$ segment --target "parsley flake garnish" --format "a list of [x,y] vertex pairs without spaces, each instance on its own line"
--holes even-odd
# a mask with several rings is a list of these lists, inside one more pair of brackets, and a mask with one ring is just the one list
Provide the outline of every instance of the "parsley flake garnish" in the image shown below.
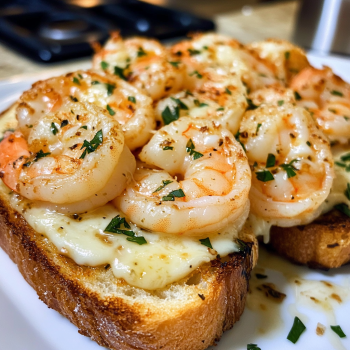
[[290,57],[290,53],[291,52],[287,51],[283,54],[285,55],[285,59],[288,60]]
[[257,344],[247,344],[247,350],[260,350],[262,349],[258,347]]
[[344,192],[344,193],[348,200],[350,200],[350,184],[348,183],[347,182],[347,187],[345,191]]
[[93,85],[102,84],[98,81],[93,81],[92,80],[91,85]]
[[102,129],[96,133],[94,137],[90,142],[86,140],[84,140],[81,150],[84,148],[85,148],[84,152],[82,154],[79,159],[84,159],[87,153],[88,154],[89,154],[95,151],[98,147],[98,146],[102,144],[103,140],[103,136]]
[[278,106],[282,106],[284,104],[284,100],[280,100],[277,102]]
[[196,70],[194,71],[189,75],[191,76],[196,75],[198,79],[201,79],[203,77],[202,74],[201,74]]
[[288,179],[289,178],[293,177],[297,175],[295,171],[300,170],[296,168],[293,165],[294,162],[298,161],[298,159],[294,159],[289,163],[285,164],[281,164],[280,167],[286,171],[287,175]]
[[162,113],[162,118],[165,125],[167,125],[174,121],[179,119],[179,107],[175,107],[174,109],[170,109],[169,106],[167,106]]
[[240,140],[240,134],[239,129],[235,135],[234,135],[237,142],[239,142],[245,152],[246,152],[246,150],[245,146]]
[[137,54],[137,58],[138,57],[146,56],[147,54],[142,47],[139,47]]
[[344,163],[340,163],[342,162],[335,161],[335,165],[339,166],[340,167],[345,168],[346,166],[346,164]]
[[209,237],[208,237],[204,239],[201,239],[199,240],[201,244],[211,249],[213,249],[212,245],[210,241]]
[[107,104],[106,108],[110,115],[113,116],[114,116],[116,112]]
[[175,201],[175,197],[180,198],[185,197],[185,195],[182,189],[178,189],[178,190],[171,191],[168,195],[162,197],[162,201]]
[[171,146],[167,146],[163,147],[163,150],[173,150],[173,147]]
[[41,150],[37,153],[36,154],[34,161],[35,162],[42,158],[43,158],[50,155],[51,153],[49,152],[45,153]]
[[255,105],[250,98],[246,98],[248,105],[247,110],[254,110],[260,106]]
[[243,241],[237,238],[236,240],[236,244],[238,244],[238,248],[240,252],[244,252],[243,253],[247,251],[248,247],[246,243]]
[[115,66],[114,69],[114,75],[116,75],[122,79],[126,81],[127,79],[125,75],[124,74],[124,69],[117,66]]
[[102,60],[100,64],[102,69],[102,70],[106,70],[109,66],[109,64],[107,62],[103,61]]
[[115,84],[112,84],[106,83],[107,92],[107,96],[111,96],[112,95],[115,88],[116,88]]
[[342,156],[341,155],[341,160],[344,161],[350,161],[350,153],[348,153],[346,154]]
[[267,159],[266,164],[266,168],[274,167],[276,162],[276,159],[274,154],[269,153]]
[[173,182],[174,181],[168,180],[162,180],[162,182],[163,184],[156,189],[153,193],[155,193],[163,189],[164,187]]
[[75,97],[70,95],[70,99],[74,102],[78,102],[78,99]]
[[293,325],[287,337],[288,340],[295,344],[298,340],[302,333],[305,331],[306,327],[298,317],[295,317]]
[[349,117],[344,115],[345,116],[343,116],[346,121],[348,121],[350,118]]
[[346,335],[343,331],[339,325],[335,325],[337,326],[330,326],[331,329],[341,338],[345,338],[346,336]]
[[312,145],[310,141],[306,141],[306,143],[310,148]]
[[344,96],[342,92],[336,90],[332,90],[331,93],[333,95],[343,97]]
[[274,178],[272,174],[269,170],[261,170],[263,171],[255,172],[256,176],[259,181],[266,182],[274,180]]
[[224,107],[220,107],[220,108],[215,109],[218,111],[224,111],[225,108]]
[[51,123],[51,128],[50,128],[53,135],[56,135],[58,132],[58,130],[54,122]]
[[[114,233],[119,234],[123,234],[127,236],[127,240],[133,242],[134,242],[140,245],[148,243],[144,237],[140,236],[137,237],[133,231],[131,231],[131,228],[127,221],[119,215],[116,215],[118,216],[114,217],[105,229],[104,232]],[[124,229],[121,229],[122,224],[124,227]]]
[[200,158],[203,157],[203,154],[199,153],[200,152],[195,151],[195,146],[192,140],[193,139],[189,139],[189,140],[186,145],[186,152],[191,154],[189,155],[194,157],[192,158],[195,160]]
[[133,96],[129,96],[128,98],[128,102],[129,101],[133,103],[136,104],[136,98]]
[[83,76],[79,73],[78,72],[78,77],[81,79],[83,79]]
[[171,61],[173,62],[169,61],[170,64],[175,67],[178,68],[178,65],[182,62],[176,61]]
[[73,78],[73,83],[78,84],[76,85],[81,85],[81,84],[78,78],[74,77]]
[[259,123],[258,122],[256,130],[256,134],[258,134],[259,130],[262,125],[263,124]]
[[187,110],[189,109],[186,104],[185,104],[179,99],[171,97],[172,100],[178,104],[176,105],[180,108],[178,109]]
[[232,95],[231,91],[227,88],[225,88],[225,92],[230,95]]
[[88,127],[85,125],[86,126],[83,126],[79,127],[84,129],[87,130]]
[[190,56],[192,56],[197,55],[201,53],[201,51],[194,49],[189,48],[187,51],[189,52]]
[[69,120],[63,120],[61,123],[60,127],[62,128],[66,126],[66,124],[67,126],[69,122],[67,121]]
[[340,203],[342,204],[338,204],[334,206],[334,210],[335,209],[348,216],[349,218],[350,216],[350,211],[349,207],[344,203]]
[[297,101],[301,100],[302,98],[300,94],[296,91],[294,91],[294,96]]

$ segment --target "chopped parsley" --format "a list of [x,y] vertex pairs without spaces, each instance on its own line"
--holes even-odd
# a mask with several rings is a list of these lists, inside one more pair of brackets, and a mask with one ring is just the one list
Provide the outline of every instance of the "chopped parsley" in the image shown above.
[[281,164],[280,167],[286,171],[287,175],[288,179],[289,178],[293,177],[297,175],[295,171],[299,170],[293,166],[293,163],[297,161],[298,161],[298,159],[294,159],[289,163],[285,164]]
[[129,96],[128,98],[128,102],[129,101],[133,103],[136,104],[136,98],[133,96]]
[[349,218],[350,216],[350,211],[349,207],[344,203],[340,203],[342,204],[338,204],[334,206],[334,210],[335,209],[348,216]]
[[348,153],[346,154],[342,156],[341,155],[341,160],[344,161],[350,161],[350,153]]
[[102,144],[103,140],[103,136],[102,129],[96,133],[94,137],[90,142],[86,140],[84,140],[81,150],[84,148],[85,148],[84,152],[82,154],[79,159],[84,159],[87,153],[88,154],[89,154],[95,151],[98,147],[98,146]]
[[114,69],[114,75],[116,75],[122,79],[125,80],[127,80],[126,76],[124,74],[124,69],[117,66],[115,66]]
[[194,49],[189,48],[187,51],[189,52],[190,56],[192,56],[197,55],[201,53],[201,51]]
[[258,122],[256,130],[256,134],[258,134],[259,130],[262,125],[263,124],[259,123]]
[[263,170],[261,171],[255,172],[256,176],[259,181],[266,182],[274,180],[274,178],[272,174],[269,170]]
[[50,155],[51,153],[49,152],[45,153],[41,150],[37,153],[36,154],[36,155],[34,159],[34,162],[38,161],[40,159]]
[[344,96],[342,92],[336,90],[332,90],[331,93],[333,95],[343,97]]
[[247,350],[260,350],[262,349],[258,347],[257,344],[247,344]]
[[347,182],[347,187],[345,191],[344,192],[344,193],[348,200],[350,200],[350,184],[348,183]]
[[236,244],[238,244],[239,251],[242,252],[246,252],[248,248],[247,244],[243,241],[237,238],[236,240]]
[[301,100],[302,98],[300,94],[296,91],[294,91],[294,96],[297,101]]
[[346,336],[345,334],[339,325],[335,325],[337,326],[330,326],[331,329],[341,338],[345,338]]
[[277,102],[278,106],[282,106],[284,104],[284,100],[280,100]]
[[171,61],[173,62],[169,61],[170,64],[175,67],[178,68],[178,65],[182,62],[176,61]]
[[276,163],[276,159],[274,154],[269,153],[267,159],[266,164],[266,168],[274,167]]
[[173,150],[173,147],[171,146],[167,146],[163,147],[164,152],[166,150]]
[[78,99],[75,97],[70,95],[70,99],[74,102],[78,102]]
[[178,109],[187,110],[189,109],[186,104],[185,104],[179,99],[171,97],[172,100],[178,104],[176,105],[180,108]]
[[179,107],[175,107],[174,109],[170,109],[169,106],[167,106],[162,113],[162,118],[165,125],[167,125],[179,119],[180,111]]
[[231,91],[227,88],[225,88],[225,92],[230,95],[232,95]]
[[168,195],[162,197],[162,201],[175,201],[175,197],[180,198],[185,197],[185,195],[182,189],[178,189],[178,190],[171,191]]
[[330,108],[328,110],[333,113],[335,114],[338,112],[334,109]]
[[239,129],[235,135],[234,135],[237,142],[239,142],[239,143],[245,152],[246,152],[246,149],[244,145],[240,140],[240,136],[241,132],[240,134]]
[[293,325],[287,337],[288,340],[295,344],[298,340],[302,333],[305,331],[306,327],[298,317],[295,317]]
[[344,115],[345,116],[343,116],[346,121],[348,121],[350,118],[349,117]]
[[153,193],[159,192],[161,190],[166,186],[174,181],[168,180],[162,180],[162,182],[163,184],[156,189]]
[[[147,242],[144,237],[140,236],[137,237],[126,220],[118,215],[114,217],[105,229],[104,232],[106,232],[118,234],[123,234],[127,236],[127,240],[139,244],[139,245],[146,244]],[[124,229],[121,228],[122,224],[124,227]]]
[[116,112],[107,104],[106,108],[110,115],[113,116],[114,116]]
[[340,167],[345,168],[346,168],[346,164],[344,163],[340,163],[342,162],[335,161],[335,164]]
[[209,237],[208,237],[204,239],[201,239],[199,240],[201,244],[211,249],[213,249],[212,245],[210,241]]
[[107,91],[107,96],[111,96],[112,95],[115,88],[116,88],[115,84],[112,84],[106,83]]
[[81,79],[83,79],[83,76],[79,73],[78,72],[78,77]]
[[146,56],[147,54],[142,47],[139,47],[137,54],[137,58],[138,57]]
[[102,60],[100,64],[102,69],[102,70],[106,70],[109,66],[109,64],[107,62],[103,61]]
[[186,152],[191,154],[189,155],[192,156],[193,156],[193,160],[199,159],[199,158],[203,157],[203,154],[199,153],[200,152],[195,151],[195,146],[192,140],[193,139],[189,139],[189,140],[186,145]]
[[310,141],[306,141],[306,143],[310,148],[312,145]]
[[287,50],[284,54],[286,60],[288,60],[290,57],[290,52],[288,51]]
[[189,75],[191,76],[196,75],[198,79],[201,79],[203,76],[196,70],[194,71]]
[[54,122],[51,123],[51,128],[50,128],[53,135],[56,135],[58,132],[58,130]]
[[67,121],[69,120],[63,120],[61,123],[60,127],[62,128],[66,126],[66,124],[67,126],[69,122]]
[[86,125],[79,127],[82,128],[86,130],[87,130],[88,127]]
[[91,85],[93,85],[102,84],[98,81],[93,81],[92,80]]
[[254,110],[260,106],[255,105],[250,98],[246,98],[248,105],[247,110]]
[[218,111],[224,111],[225,108],[224,107],[220,107],[220,108],[215,109]]
[[78,84],[76,85],[81,85],[79,79],[75,77],[73,77],[73,83]]

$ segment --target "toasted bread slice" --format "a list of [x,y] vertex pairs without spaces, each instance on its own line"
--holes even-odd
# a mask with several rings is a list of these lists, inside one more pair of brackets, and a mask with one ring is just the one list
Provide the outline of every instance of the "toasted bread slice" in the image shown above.
[[250,272],[257,259],[257,242],[247,224],[238,238],[247,243],[240,253],[235,253],[223,259],[217,259],[196,269],[190,276],[161,290],[149,291],[130,286],[123,280],[115,278],[109,266],[94,267],[80,266],[68,257],[61,255],[55,246],[44,236],[33,230],[19,213],[15,212],[9,205],[9,190],[2,185],[0,189],[0,245],[16,264],[26,280],[36,291],[40,299],[66,317],[79,328],[80,333],[90,337],[100,345],[114,349],[204,349],[218,340],[224,331],[231,328],[240,317],[244,309]]
[[312,268],[323,269],[337,268],[349,262],[350,260],[350,219],[345,215],[333,209],[332,211],[320,217],[310,224],[303,226],[299,226],[287,228],[277,227],[272,227],[270,237],[269,245],[281,255],[296,263],[306,265]]

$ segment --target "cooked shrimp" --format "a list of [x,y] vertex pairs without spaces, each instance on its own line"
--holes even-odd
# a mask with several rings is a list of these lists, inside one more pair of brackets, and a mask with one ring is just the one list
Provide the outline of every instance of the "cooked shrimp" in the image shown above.
[[242,148],[229,131],[209,121],[188,118],[184,117],[158,130],[147,145],[143,147],[139,157],[145,164],[139,164],[134,176],[135,182],[130,184],[122,195],[114,200],[115,205],[131,219],[136,225],[157,232],[193,236],[201,236],[218,232],[229,225],[235,226],[239,230],[247,218],[249,207],[248,197],[251,178],[249,166],[246,157]]
[[242,44],[226,36],[211,33],[213,34],[197,34],[192,37],[192,40],[183,41],[173,46],[170,51],[175,59],[179,59],[187,65],[192,66],[196,64],[201,64],[218,65],[226,68],[236,73],[241,75],[243,81],[251,91],[267,86],[280,84],[274,73],[272,64],[246,50]]
[[220,68],[214,68],[208,67],[195,73],[200,76],[200,83],[199,87],[191,91],[186,90],[158,102],[155,109],[156,119],[160,121],[162,124],[166,124],[183,116],[187,116],[215,121],[235,134],[238,130],[240,121],[247,107],[246,90],[240,79],[236,74],[227,72]]
[[161,98],[177,91],[181,88],[183,81],[184,67],[176,60],[173,62],[169,59],[167,51],[158,41],[154,40],[136,37],[128,40],[123,40],[119,33],[113,33],[103,49],[94,55],[93,62],[93,68],[98,69],[102,69],[110,74],[114,74],[128,81],[133,85],[149,95],[153,100],[157,100]]
[[20,129],[25,136],[28,136],[31,127],[36,124],[38,119],[49,112],[54,112],[67,102],[75,101],[92,103],[107,110],[122,126],[125,136],[125,141],[128,147],[132,149],[142,146],[148,141],[151,136],[151,132],[155,127],[155,122],[151,99],[147,96],[131,85],[113,76],[109,77],[102,73],[97,73],[93,71],[79,71],[65,75],[53,78],[35,83],[31,89],[27,91],[21,96],[19,105],[17,109],[17,117]]
[[282,106],[264,105],[252,111],[246,112],[243,118],[240,129],[240,141],[244,144],[251,168],[255,175],[252,176],[252,188],[250,193],[251,207],[252,214],[266,220],[272,225],[287,227],[307,224],[316,218],[320,213],[322,204],[329,194],[334,176],[332,156],[329,143],[324,135],[318,128],[310,113],[304,109],[285,102]]
[[14,191],[31,200],[51,203],[50,207],[63,212],[82,212],[105,204],[123,191],[135,168],[135,160],[128,148],[124,144],[124,137],[119,123],[101,108],[90,104],[74,103],[68,103],[56,112],[42,116],[31,129],[28,140],[24,140],[23,134],[16,132],[5,138],[0,145],[1,154],[0,163],[0,169],[4,183]]
[[254,42],[246,46],[246,49],[252,54],[270,63],[277,79],[286,84],[288,84],[294,76],[300,72],[301,70],[310,66],[305,52],[300,48],[287,41],[272,39],[268,39],[260,42]]
[[290,85],[299,95],[297,103],[301,106],[307,108],[314,116],[318,124],[331,141],[337,141],[341,143],[347,143],[350,138],[350,85],[332,72],[331,68],[325,67],[321,70],[311,67],[305,69],[295,76]]
[[250,108],[254,108],[264,104],[274,105],[281,106],[285,103],[289,103],[296,104],[295,96],[293,90],[278,86],[274,86],[276,87],[263,88],[255,91],[249,94],[249,98],[251,102]]

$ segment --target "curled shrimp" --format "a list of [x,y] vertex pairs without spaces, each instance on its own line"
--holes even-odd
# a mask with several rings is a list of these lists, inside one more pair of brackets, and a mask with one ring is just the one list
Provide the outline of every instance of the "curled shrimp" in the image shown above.
[[19,105],[17,108],[17,117],[19,125],[19,130],[27,137],[30,131],[40,117],[50,112],[55,112],[64,104],[68,102],[85,102],[92,103],[100,107],[107,109],[108,113],[116,119],[122,126],[125,136],[125,141],[128,147],[132,150],[145,144],[151,136],[151,132],[155,126],[154,112],[152,106],[152,100],[147,96],[141,93],[138,89],[122,80],[115,77],[92,71],[76,71],[76,72],[53,78],[35,83],[32,88],[22,94]]
[[4,183],[14,191],[31,200],[45,202],[48,208],[67,213],[79,213],[105,204],[123,191],[135,168],[135,160],[129,149],[125,146],[123,133],[118,123],[102,109],[94,105],[78,103],[68,103],[56,112],[42,116],[32,128],[27,139],[18,131],[6,137],[0,144],[0,171]]
[[211,33],[208,34],[197,34],[192,37],[192,40],[183,41],[171,47],[171,53],[174,59],[182,60],[187,66],[191,66],[198,64],[217,65],[228,69],[236,73],[241,75],[243,81],[251,91],[267,86],[281,83],[276,77],[273,69],[273,65],[256,54],[249,52],[243,45],[227,36]]
[[234,134],[238,131],[240,121],[247,107],[246,90],[241,81],[240,77],[233,73],[228,72],[218,67],[207,67],[194,73],[198,82],[194,84],[199,86],[190,91],[186,90],[173,95],[158,102],[155,108],[155,115],[157,120],[164,124],[166,124],[183,116],[212,120],[226,128]]
[[127,40],[123,40],[119,33],[113,33],[102,50],[95,54],[93,61],[93,68],[98,69],[102,69],[110,74],[114,74],[129,82],[150,96],[153,100],[157,100],[179,90],[182,87],[184,67],[176,62],[172,62],[168,57],[167,50],[156,40],[135,37]]
[[246,49],[252,54],[262,59],[270,64],[277,79],[283,83],[288,85],[294,76],[300,72],[301,70],[310,66],[305,52],[300,48],[285,40],[268,39],[262,41],[256,42],[246,45]]
[[244,144],[251,168],[254,173],[252,177],[252,185],[250,196],[252,214],[267,221],[272,225],[287,227],[306,224],[314,220],[321,212],[321,205],[326,199],[330,191],[334,177],[333,160],[328,140],[318,128],[310,113],[304,109],[288,103],[279,106],[266,104],[254,110],[246,112],[243,118],[240,129],[240,141]]
[[348,142],[350,138],[350,85],[332,72],[331,68],[327,67],[320,69],[310,67],[301,71],[291,82],[290,87],[297,92],[299,97],[297,103],[301,106],[307,108],[312,113],[318,124],[331,141],[337,141],[344,144]]
[[158,130],[147,145],[143,147],[139,157],[144,164],[139,164],[134,175],[135,182],[130,184],[122,195],[114,200],[116,207],[126,214],[136,225],[156,232],[192,236],[201,236],[218,232],[229,225],[240,230],[247,217],[249,210],[249,202],[248,197],[250,186],[251,177],[247,159],[242,148],[237,142],[229,131],[209,121],[193,119],[184,117]]

